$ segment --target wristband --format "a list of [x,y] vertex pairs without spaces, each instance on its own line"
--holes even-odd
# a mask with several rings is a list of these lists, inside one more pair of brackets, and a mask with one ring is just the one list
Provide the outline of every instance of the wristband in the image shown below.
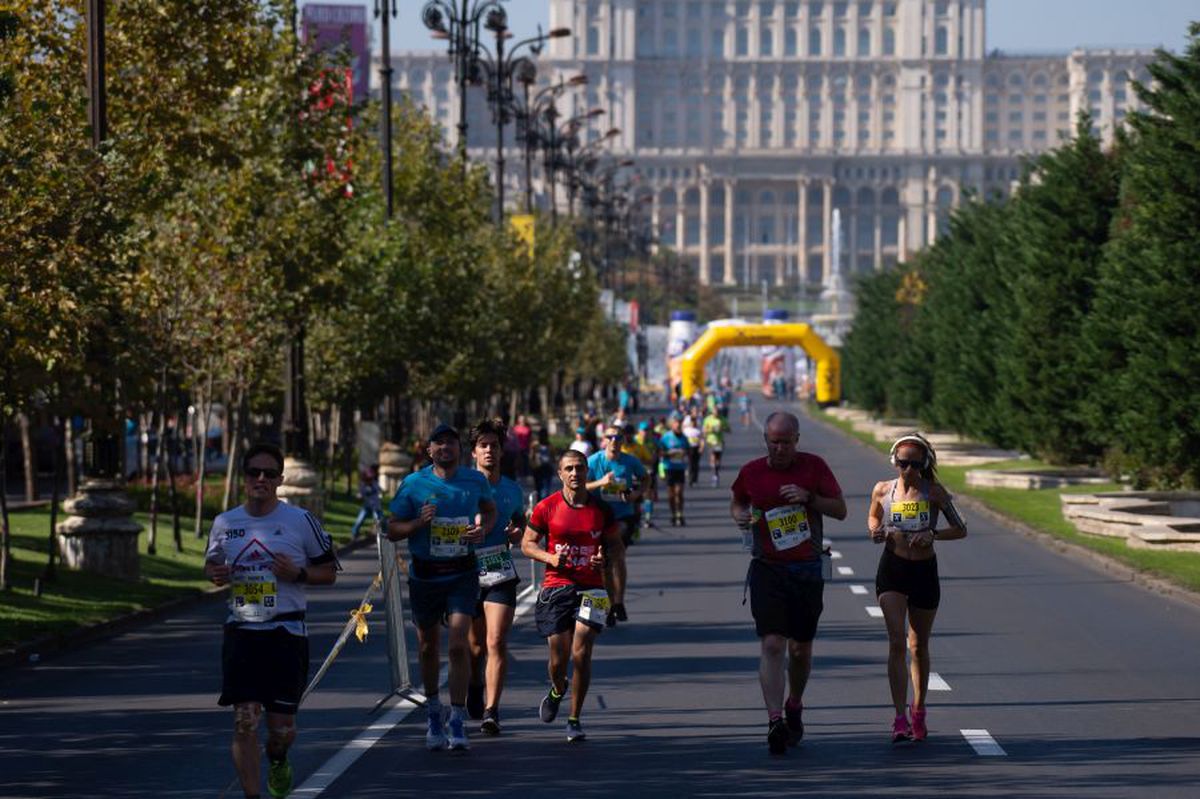
[[308,575],[307,568],[301,567],[299,571],[295,580],[296,583],[307,583]]

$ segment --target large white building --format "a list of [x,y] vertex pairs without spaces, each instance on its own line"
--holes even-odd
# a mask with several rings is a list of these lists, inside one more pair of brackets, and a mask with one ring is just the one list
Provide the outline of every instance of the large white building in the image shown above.
[[[778,284],[828,285],[832,270],[832,211],[839,208],[844,227],[844,272],[881,269],[930,243],[967,190],[985,194],[1009,192],[1025,155],[1048,149],[1073,132],[1077,113],[1088,108],[1106,142],[1137,101],[1130,80],[1148,81],[1149,50],[1077,50],[1064,54],[1010,55],[986,51],[984,0],[550,0],[550,27],[570,27],[573,37],[552,40],[538,65],[543,80],[586,73],[588,85],[559,102],[564,117],[598,107],[607,113],[591,121],[590,137],[614,127],[622,132],[607,145],[615,155],[634,159],[639,191],[648,193],[657,236],[694,266],[702,283],[757,286],[762,279]],[[458,106],[451,65],[443,52],[405,54],[394,62],[396,87],[424,105],[454,134]],[[468,115],[472,155],[489,160],[496,135],[481,93],[471,92]],[[519,151],[509,153],[510,179],[520,172]]]

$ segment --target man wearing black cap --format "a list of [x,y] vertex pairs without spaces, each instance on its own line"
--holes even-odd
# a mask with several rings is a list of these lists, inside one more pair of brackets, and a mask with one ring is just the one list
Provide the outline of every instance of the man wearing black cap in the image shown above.
[[[489,482],[482,473],[460,467],[461,446],[458,432],[449,425],[439,424],[429,437],[427,452],[433,463],[405,478],[391,503],[388,535],[391,540],[407,539],[412,560],[409,588],[414,623],[417,627],[421,673],[428,704],[427,749],[468,750],[465,707],[470,668],[468,635],[480,591],[474,549],[495,521],[496,507]],[[449,686],[451,705],[448,724],[438,694],[441,640],[441,624],[448,627]]]

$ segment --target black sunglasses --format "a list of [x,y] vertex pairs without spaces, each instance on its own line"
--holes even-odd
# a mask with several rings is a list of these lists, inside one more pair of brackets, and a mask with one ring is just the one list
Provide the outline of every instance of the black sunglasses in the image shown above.
[[924,460],[910,460],[897,458],[895,461],[895,465],[900,469],[915,468],[920,468],[924,466]]
[[280,477],[282,473],[279,469],[252,467],[245,468],[245,477],[253,479],[260,477],[265,477],[268,479],[276,479]]

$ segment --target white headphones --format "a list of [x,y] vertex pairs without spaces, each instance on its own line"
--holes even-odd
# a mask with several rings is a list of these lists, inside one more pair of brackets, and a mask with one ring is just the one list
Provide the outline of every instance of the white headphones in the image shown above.
[[891,465],[896,466],[896,453],[899,447],[906,443],[915,444],[922,447],[924,453],[921,466],[922,470],[936,465],[936,454],[932,446],[924,436],[917,430],[903,435],[896,440],[891,447],[889,457]]

